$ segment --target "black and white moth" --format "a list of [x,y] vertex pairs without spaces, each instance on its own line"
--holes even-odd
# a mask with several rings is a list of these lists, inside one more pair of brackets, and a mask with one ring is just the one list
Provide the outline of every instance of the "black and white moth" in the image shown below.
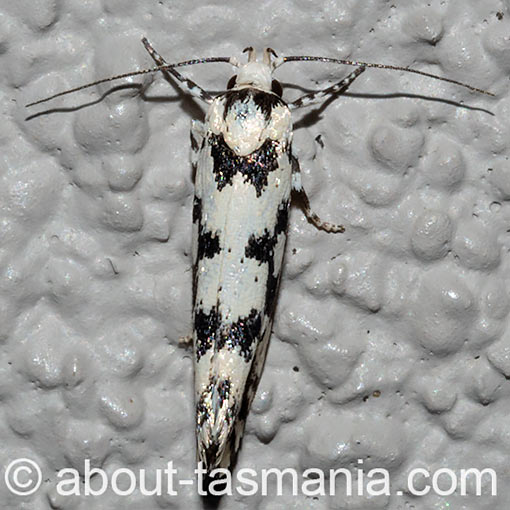
[[[248,48],[248,62],[240,63],[236,58],[220,57],[190,60],[168,65],[144,37],[143,42],[158,67],[112,77],[56,94],[26,106],[38,104],[62,95],[116,79],[161,71],[174,78],[183,90],[209,105],[205,122],[193,121],[191,133],[192,159],[195,176],[195,193],[193,207],[193,337],[197,457],[209,474],[216,468],[232,468],[240,445],[246,418],[260,378],[268,345],[285,244],[291,191],[299,196],[307,218],[317,227],[329,232],[344,232],[344,227],[324,222],[311,211],[309,201],[301,182],[299,163],[292,153],[292,110],[318,102],[328,95],[342,93],[369,67],[406,71],[456,84],[477,92],[493,94],[454,80],[407,68],[321,57],[278,57],[272,49],[266,47],[259,62],[253,48]],[[357,66],[353,72],[333,86],[308,94],[288,103],[282,99],[282,87],[273,77],[274,69],[290,61],[316,61]],[[175,68],[210,62],[225,62],[237,67],[237,74],[228,82],[227,91],[214,97],[178,72]]]

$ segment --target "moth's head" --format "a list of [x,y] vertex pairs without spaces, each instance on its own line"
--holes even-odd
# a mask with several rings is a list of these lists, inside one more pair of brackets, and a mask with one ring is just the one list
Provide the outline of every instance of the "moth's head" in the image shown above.
[[258,61],[256,52],[252,47],[248,47],[243,51],[248,53],[248,63],[241,63],[235,58],[230,59],[231,64],[238,68],[238,72],[228,81],[227,89],[253,87],[265,91],[274,93],[280,96],[282,95],[282,88],[279,82],[272,78],[272,72],[284,61],[277,56],[273,49],[269,48],[264,48],[262,61]]

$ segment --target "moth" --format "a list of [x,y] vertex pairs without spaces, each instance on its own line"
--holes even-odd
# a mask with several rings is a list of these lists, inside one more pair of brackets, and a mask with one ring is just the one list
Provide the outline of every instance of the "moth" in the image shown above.
[[[142,42],[158,67],[112,77],[56,94],[26,106],[32,106],[65,94],[116,79],[161,71],[174,78],[182,89],[208,106],[205,122],[193,121],[191,132],[192,164],[195,177],[195,192],[193,204],[193,338],[197,458],[209,474],[216,468],[232,468],[242,439],[246,418],[260,378],[268,346],[285,245],[291,192],[298,196],[308,221],[327,232],[344,232],[344,226],[324,222],[311,210],[309,200],[301,182],[299,162],[292,152],[292,110],[319,102],[326,96],[343,93],[369,67],[406,71],[455,84],[491,96],[489,92],[450,79],[403,67],[330,58],[301,56],[280,58],[271,48],[264,49],[260,61],[254,48],[247,48],[248,57],[245,63],[229,57],[215,57],[168,64],[144,37]],[[354,71],[334,85],[289,102],[282,100],[282,87],[272,74],[283,63],[292,61],[315,61],[356,66]],[[176,70],[180,67],[211,62],[226,62],[238,69],[228,83],[226,91],[214,97]]]

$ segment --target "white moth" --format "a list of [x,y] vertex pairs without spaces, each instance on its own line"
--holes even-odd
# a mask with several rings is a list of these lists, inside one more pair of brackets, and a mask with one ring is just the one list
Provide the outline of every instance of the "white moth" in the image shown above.
[[[191,135],[195,189],[193,212],[193,336],[197,458],[209,473],[216,468],[232,468],[240,445],[246,417],[256,390],[266,355],[286,239],[288,211],[292,191],[300,196],[306,216],[315,226],[329,232],[343,232],[344,227],[324,222],[310,210],[308,198],[301,184],[299,163],[292,153],[292,129],[291,110],[317,102],[327,95],[343,93],[367,67],[396,69],[447,81],[486,94],[490,93],[453,80],[406,68],[320,57],[277,57],[273,49],[265,48],[260,62],[252,48],[248,48],[248,61],[242,64],[235,59],[223,57],[192,60],[168,65],[145,38],[144,45],[159,67],[105,79],[61,93],[31,104],[37,104],[70,92],[115,79],[152,72],[162,71],[173,76],[184,90],[208,104],[205,123],[193,121]],[[305,95],[290,103],[283,102],[281,85],[272,77],[274,69],[288,61],[320,61],[358,66],[353,72],[336,84],[323,90]],[[213,97],[195,83],[179,74],[175,68],[207,62],[227,62],[238,68],[237,75],[231,79],[225,92]]]
[[[255,51],[250,49],[247,64],[239,65],[238,73],[227,92],[216,97],[210,104],[205,123],[195,122],[192,129],[192,144],[196,169],[193,226],[194,302],[193,306],[197,450],[198,458],[207,470],[230,467],[238,450],[244,427],[244,423],[260,377],[271,330],[272,316],[285,247],[289,202],[292,188],[307,200],[300,183],[299,166],[291,151],[292,129],[290,107],[281,100],[281,88],[271,78],[275,66],[270,49],[265,49],[262,62],[256,60]],[[358,68],[341,84],[344,88],[365,69]],[[329,230],[344,230],[340,227],[322,223],[314,216],[314,222]]]

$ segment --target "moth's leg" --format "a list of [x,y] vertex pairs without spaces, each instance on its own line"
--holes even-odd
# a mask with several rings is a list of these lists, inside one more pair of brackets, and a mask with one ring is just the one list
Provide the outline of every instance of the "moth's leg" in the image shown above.
[[340,94],[345,92],[358,76],[364,72],[366,68],[361,66],[356,68],[353,72],[336,84],[332,86],[322,90],[309,93],[302,96],[287,105],[291,109],[296,109],[302,107],[308,106],[314,103],[320,102],[325,97],[332,94]]
[[187,336],[179,337],[178,342],[179,347],[184,348],[190,348],[192,344],[193,340],[193,336],[191,335],[185,335]]
[[[192,80],[186,78],[172,67],[161,70],[165,73],[169,73],[176,79],[179,86],[183,91],[209,104],[213,101],[213,97]],[[147,50],[158,66],[163,66],[168,64],[153,47],[149,41],[145,38],[142,38],[142,42]]]
[[305,214],[308,220],[318,228],[324,230],[329,233],[341,233],[345,231],[345,228],[341,225],[322,221],[318,215],[311,210],[309,199],[302,185],[300,167],[298,160],[292,155],[292,189],[295,194],[298,195],[302,202]]
[[197,120],[192,120],[190,133],[191,147],[192,152],[191,153],[192,164],[195,166],[198,162],[200,152],[206,133],[206,129],[205,124]]

